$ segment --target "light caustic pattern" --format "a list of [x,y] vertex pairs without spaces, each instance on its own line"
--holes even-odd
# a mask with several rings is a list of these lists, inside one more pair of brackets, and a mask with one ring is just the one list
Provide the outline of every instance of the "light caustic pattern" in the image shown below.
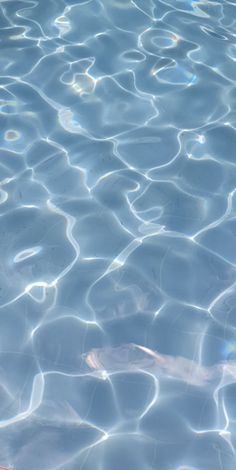
[[235,95],[236,59],[236,5],[234,0],[20,0],[1,0],[0,5],[0,221],[0,466],[17,470],[236,470],[236,461],[236,130]]

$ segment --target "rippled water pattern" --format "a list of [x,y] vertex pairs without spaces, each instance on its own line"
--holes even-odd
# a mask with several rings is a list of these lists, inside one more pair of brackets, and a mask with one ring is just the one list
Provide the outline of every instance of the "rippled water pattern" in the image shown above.
[[[0,135],[0,254],[0,466],[16,470],[235,470],[236,464],[236,297],[236,0],[0,0]],[[207,384],[205,375],[210,370],[218,370],[217,380]],[[198,374],[193,379],[189,373],[190,363]],[[98,357],[108,366],[101,369]],[[230,364],[230,380],[225,369]]]

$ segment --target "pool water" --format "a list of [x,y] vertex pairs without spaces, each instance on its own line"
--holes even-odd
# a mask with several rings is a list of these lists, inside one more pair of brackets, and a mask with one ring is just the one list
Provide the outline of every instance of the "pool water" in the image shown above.
[[[0,217],[0,466],[16,470],[234,470],[236,466],[236,75],[236,4],[234,0],[1,0],[0,5]],[[206,378],[211,370],[217,371],[212,380]]]

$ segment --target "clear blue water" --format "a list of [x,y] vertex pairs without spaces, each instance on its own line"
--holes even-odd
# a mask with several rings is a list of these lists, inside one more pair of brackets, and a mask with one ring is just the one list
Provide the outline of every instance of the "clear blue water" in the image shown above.
[[236,470],[236,211],[236,0],[0,0],[0,131],[1,135],[0,170],[0,465],[16,470]]

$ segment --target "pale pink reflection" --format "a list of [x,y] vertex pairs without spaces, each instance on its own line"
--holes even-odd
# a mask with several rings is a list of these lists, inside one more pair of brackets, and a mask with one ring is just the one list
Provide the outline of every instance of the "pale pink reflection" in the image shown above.
[[167,355],[163,355],[144,346],[132,343],[114,348],[106,347],[108,348],[94,349],[87,354],[85,358],[86,363],[91,369],[104,370],[108,372],[144,370],[154,374],[157,377],[161,377],[180,380],[190,385],[203,386],[210,383],[221,376],[223,372],[236,376],[236,364],[230,363],[222,363],[209,367],[205,367],[195,361],[180,356],[178,357]]

